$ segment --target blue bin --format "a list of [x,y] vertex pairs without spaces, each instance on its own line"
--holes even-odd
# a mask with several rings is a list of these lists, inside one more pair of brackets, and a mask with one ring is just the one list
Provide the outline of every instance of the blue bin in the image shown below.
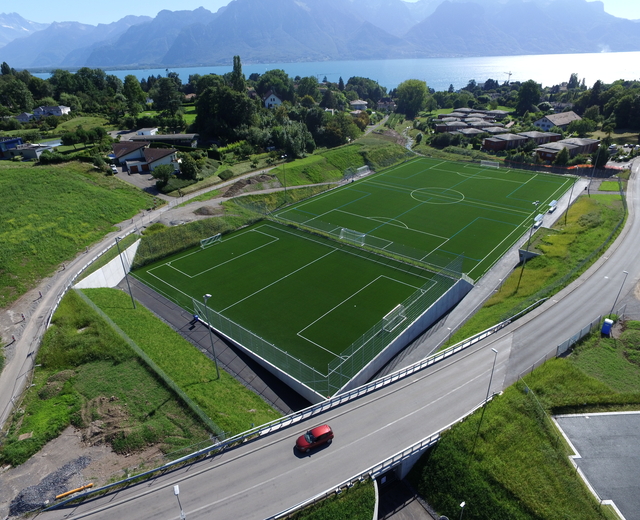
[[601,332],[603,335],[610,336],[611,334],[611,330],[614,323],[614,321],[610,319],[605,319],[602,328]]

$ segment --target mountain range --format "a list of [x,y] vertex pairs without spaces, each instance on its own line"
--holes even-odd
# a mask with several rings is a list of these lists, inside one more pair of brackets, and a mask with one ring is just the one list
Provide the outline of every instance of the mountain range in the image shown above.
[[15,68],[95,67],[112,68],[170,67],[230,64],[234,55],[240,55],[244,63],[412,58],[636,51],[640,50],[640,23],[612,16],[605,12],[603,2],[582,0],[420,0],[413,2],[398,0],[234,0],[214,13],[202,7],[192,11],[162,11],[154,18],[142,16],[126,16],[116,22],[96,26],[72,22],[37,24],[24,19],[16,13],[0,14],[0,59]]

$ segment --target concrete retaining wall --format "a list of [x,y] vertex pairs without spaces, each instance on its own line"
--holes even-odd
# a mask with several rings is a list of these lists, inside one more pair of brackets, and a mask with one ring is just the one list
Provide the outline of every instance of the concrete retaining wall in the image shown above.
[[79,289],[96,288],[109,288],[116,287],[123,279],[125,274],[123,268],[123,261],[128,273],[140,243],[138,239],[134,244],[122,252],[122,260],[120,254],[104,266],[77,283],[74,287]]

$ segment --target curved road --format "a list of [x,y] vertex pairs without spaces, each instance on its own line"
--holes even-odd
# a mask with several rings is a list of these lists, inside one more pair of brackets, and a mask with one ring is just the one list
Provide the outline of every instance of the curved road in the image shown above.
[[[630,213],[626,227],[605,255],[575,282],[533,312],[486,340],[419,373],[304,422],[251,442],[238,448],[155,479],[76,507],[38,515],[47,519],[78,518],[114,519],[178,518],[179,512],[172,485],[180,484],[180,499],[188,520],[209,518],[224,519],[264,519],[330,488],[457,421],[482,402],[487,391],[494,357],[492,348],[498,351],[496,369],[490,391],[498,392],[515,381],[520,373],[527,370],[554,351],[556,346],[598,315],[608,313],[619,290],[624,295],[637,284],[640,274],[640,263],[634,258],[640,247],[639,201],[636,166],[628,195]],[[331,445],[307,456],[298,456],[293,449],[294,440],[306,428],[329,421],[337,435]],[[625,280],[623,270],[630,272]]]

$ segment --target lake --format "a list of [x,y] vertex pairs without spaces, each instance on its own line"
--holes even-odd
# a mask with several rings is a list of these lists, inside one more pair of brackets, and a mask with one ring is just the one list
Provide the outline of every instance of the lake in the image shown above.
[[[447,90],[451,83],[456,90],[466,86],[469,80],[474,79],[479,83],[491,78],[501,83],[507,80],[522,81],[533,79],[545,87],[568,81],[572,73],[577,73],[580,79],[585,78],[587,86],[591,87],[598,79],[607,84],[619,79],[631,80],[640,78],[640,52],[604,53],[568,54],[446,58],[312,62],[256,64],[243,64],[243,71],[246,77],[255,72],[260,73],[273,69],[283,69],[290,76],[317,76],[320,82],[326,76],[329,81],[337,82],[341,76],[346,83],[351,76],[360,76],[372,79],[388,89],[394,88],[405,79],[418,79],[426,81],[427,85],[437,91]],[[130,73],[141,79],[152,75],[165,75],[168,69],[177,73],[185,84],[191,74],[223,74],[232,70],[231,66],[113,70],[107,72],[122,79]],[[48,78],[48,73],[36,73],[37,77]]]

